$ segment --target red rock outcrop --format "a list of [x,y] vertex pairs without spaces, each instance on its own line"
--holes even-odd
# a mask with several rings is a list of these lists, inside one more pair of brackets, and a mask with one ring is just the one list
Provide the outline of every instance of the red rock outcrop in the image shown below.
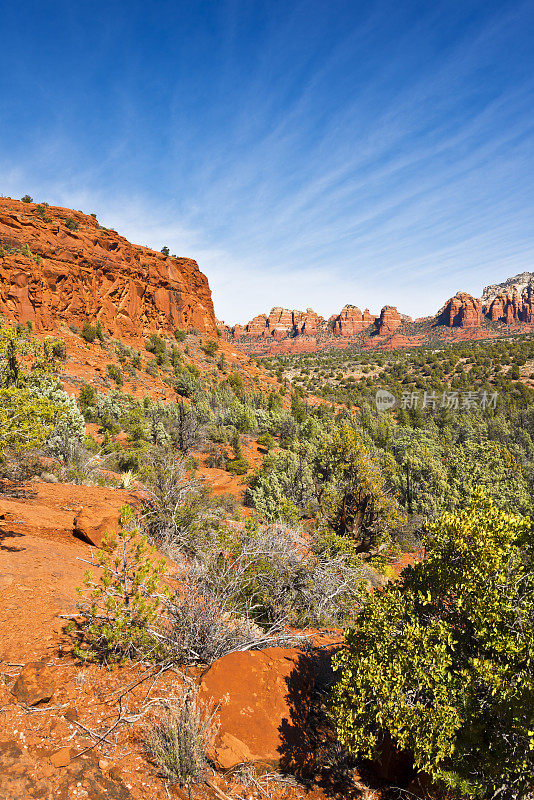
[[319,331],[325,326],[325,319],[319,315],[311,308],[307,308],[306,312],[293,311],[294,330],[297,335],[312,336],[316,336]]
[[303,767],[303,759],[311,759],[313,746],[306,727],[306,715],[311,712],[312,704],[305,699],[311,697],[316,671],[329,669],[329,655],[326,651],[319,659],[308,656],[296,649],[269,648],[264,650],[231,653],[216,661],[204,675],[200,684],[200,696],[202,700],[219,708],[220,727],[211,757],[223,769],[229,769],[241,763],[253,763],[294,768]]
[[473,298],[469,293],[459,292],[456,295],[448,300],[443,309],[440,316],[440,322],[450,327],[470,328],[481,326],[483,317],[481,300],[477,298]]
[[351,305],[345,305],[338,316],[332,319],[334,336],[352,336],[356,335],[373,323],[376,319],[367,309],[362,313],[358,307]]
[[498,322],[504,322],[507,324],[534,324],[534,288],[530,286],[520,293],[516,288],[498,294],[488,305],[484,307],[484,311],[491,321]]
[[381,311],[380,317],[377,324],[378,328],[378,335],[381,336],[393,334],[402,323],[402,318],[395,306],[384,306]]
[[9,319],[32,323],[37,330],[52,330],[61,322],[80,326],[83,321],[99,322],[112,335],[144,335],[149,332],[171,332],[178,328],[196,328],[204,333],[215,334],[216,326],[211,294],[207,279],[193,259],[169,257],[142,246],[133,245],[114,231],[100,227],[94,217],[64,208],[43,206],[0,198],[0,314]]

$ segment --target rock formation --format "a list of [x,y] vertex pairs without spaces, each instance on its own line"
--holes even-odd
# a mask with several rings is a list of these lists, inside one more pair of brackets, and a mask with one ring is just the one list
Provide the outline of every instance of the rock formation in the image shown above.
[[353,336],[359,333],[373,323],[376,318],[370,313],[368,308],[362,313],[358,307],[351,305],[345,305],[339,314],[331,319],[333,324],[333,334],[336,336]]
[[206,278],[192,259],[170,257],[141,246],[133,245],[114,231],[99,226],[95,218],[76,211],[1,198],[0,203],[0,313],[8,319],[32,323],[37,330],[52,330],[61,322],[80,326],[84,321],[99,322],[112,335],[144,335],[148,332],[172,332],[177,328],[195,328],[204,333],[215,334],[216,326],[210,289]]
[[510,325],[515,324],[534,324],[534,273],[524,272],[500,284],[485,287],[482,297],[484,304],[484,312],[492,322],[503,322]]
[[378,333],[380,336],[393,334],[402,323],[402,317],[398,312],[396,307],[392,306],[384,306],[381,311],[380,317],[377,323]]
[[528,289],[534,290],[534,272],[528,272],[526,271],[510,278],[499,284],[489,285],[484,288],[481,299],[485,307],[489,307],[494,299],[501,295],[505,295],[515,289],[520,296]]
[[457,327],[462,328],[480,327],[482,323],[482,304],[480,299],[474,298],[469,293],[458,292],[455,296],[449,299],[445,305],[438,320],[443,324],[451,328]]

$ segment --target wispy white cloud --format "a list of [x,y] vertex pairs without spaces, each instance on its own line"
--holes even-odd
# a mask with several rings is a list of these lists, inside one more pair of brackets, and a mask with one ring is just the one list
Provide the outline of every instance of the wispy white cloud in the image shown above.
[[134,95],[130,80],[112,82],[119,124],[95,150],[72,137],[67,106],[44,132],[36,130],[29,148],[13,167],[0,138],[0,170],[4,192],[18,197],[28,191],[53,203],[96,211],[103,223],[114,227],[134,241],[196,258],[211,283],[218,317],[241,322],[275,305],[313,307],[326,317],[348,302],[376,310],[388,302],[415,316],[431,313],[459,288],[479,294],[484,284],[534,266],[533,116],[531,106],[534,80],[509,56],[525,47],[528,4],[514,3],[482,13],[475,3],[471,12],[438,1],[406,25],[403,7],[383,1],[349,25],[323,30],[321,13],[302,33],[310,3],[294,3],[281,25],[265,11],[262,45],[243,54],[241,3],[228,2],[212,71],[212,94],[201,103],[195,94],[206,87],[190,63],[168,74],[167,114],[155,121],[145,100]]

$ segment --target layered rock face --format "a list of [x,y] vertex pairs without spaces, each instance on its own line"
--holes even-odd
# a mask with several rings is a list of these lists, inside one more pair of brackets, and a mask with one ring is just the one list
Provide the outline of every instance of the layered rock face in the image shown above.
[[303,336],[314,336],[325,327],[325,320],[310,308],[305,311],[291,310],[280,307],[273,307],[268,315],[262,314],[255,317],[244,326],[238,325],[225,329],[231,339],[259,337],[281,340],[288,337]]
[[375,317],[370,313],[367,307],[363,313],[358,307],[351,305],[345,305],[339,314],[331,319],[333,326],[333,332],[334,336],[352,336],[356,335],[375,322]]
[[459,292],[453,297],[449,299],[445,305],[438,320],[449,327],[469,328],[467,327],[480,327],[482,320],[482,304],[480,299],[474,298],[469,293]]
[[482,301],[485,307],[489,307],[495,298],[501,295],[506,295],[515,289],[519,295],[524,294],[529,288],[534,291],[534,272],[526,271],[510,278],[499,284],[489,285],[484,288],[482,295]]
[[484,290],[482,297],[484,304],[484,310],[489,319],[495,322],[503,322],[507,324],[534,324],[534,273],[524,272],[509,279],[501,284],[487,286]]
[[112,335],[144,335],[149,332],[171,332],[178,328],[195,328],[204,333],[215,334],[216,326],[210,288],[207,280],[193,259],[167,257],[146,247],[133,245],[114,231],[101,228],[92,216],[60,207],[46,207],[0,198],[0,313],[8,319],[32,323],[37,330],[51,330],[60,322],[80,326],[84,321],[99,322]]
[[402,318],[395,306],[384,306],[381,311],[380,317],[377,323],[378,333],[381,336],[390,335],[395,332],[402,322]]

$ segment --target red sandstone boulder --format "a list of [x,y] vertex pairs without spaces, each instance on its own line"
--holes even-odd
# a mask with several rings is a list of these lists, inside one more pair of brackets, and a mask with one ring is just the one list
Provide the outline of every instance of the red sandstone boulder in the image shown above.
[[273,648],[264,650],[232,653],[215,662],[202,679],[200,686],[200,698],[219,705],[220,728],[212,756],[221,769],[228,769],[241,763],[254,762],[275,766],[287,756],[288,738],[286,729],[291,728],[294,712],[292,694],[296,692],[294,684],[298,682],[302,693],[306,691],[306,673],[300,678],[299,665],[304,657],[300,650]]
[[48,667],[44,661],[27,663],[19,676],[12,690],[12,694],[23,704],[27,706],[33,706],[50,701],[54,694],[56,689],[56,684],[52,670]]
[[74,521],[73,534],[77,537],[98,548],[102,546],[103,539],[114,535],[118,532],[119,526],[119,510],[111,511],[107,509],[82,508]]

